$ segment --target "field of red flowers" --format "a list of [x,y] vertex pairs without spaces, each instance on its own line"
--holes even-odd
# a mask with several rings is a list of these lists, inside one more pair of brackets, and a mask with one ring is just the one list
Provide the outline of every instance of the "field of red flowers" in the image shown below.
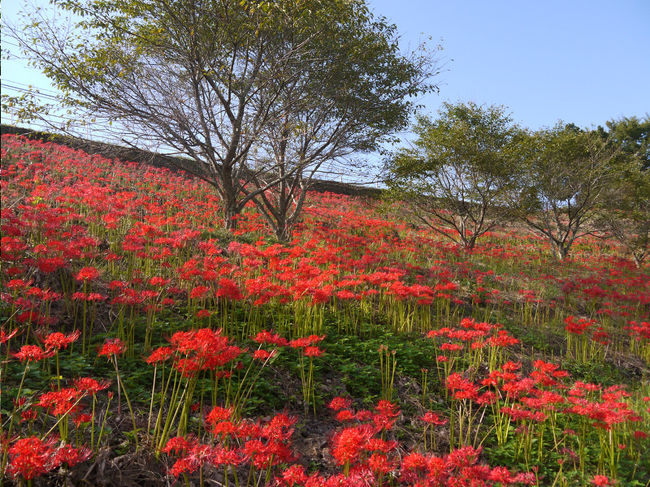
[[650,273],[633,265],[613,242],[597,239],[580,241],[570,261],[556,262],[543,239],[507,227],[486,237],[474,251],[466,253],[406,220],[398,206],[325,193],[310,195],[304,216],[289,244],[276,242],[253,207],[243,213],[234,232],[223,230],[218,198],[205,183],[170,171],[88,155],[59,145],[2,136],[1,346],[2,414],[0,423],[2,483],[9,485],[51,485],[384,486],[650,486]]

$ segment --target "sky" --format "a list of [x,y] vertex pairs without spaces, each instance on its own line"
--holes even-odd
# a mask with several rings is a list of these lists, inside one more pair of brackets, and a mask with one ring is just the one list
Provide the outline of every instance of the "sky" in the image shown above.
[[[641,117],[650,116],[650,58],[647,47],[650,43],[650,0],[366,0],[371,10],[397,26],[401,45],[405,51],[416,48],[422,40],[431,39],[431,45],[441,44],[442,48],[436,55],[442,72],[432,80],[439,86],[439,93],[426,95],[417,101],[425,107],[421,110],[434,117],[443,102],[474,102],[478,104],[505,106],[515,122],[534,130],[555,125],[559,120],[586,128],[593,128],[609,120],[633,116]],[[46,78],[28,67],[23,60],[2,60],[2,93],[11,93],[12,87],[24,87],[29,84],[41,88],[51,88]],[[5,0],[2,5],[2,18],[16,24],[23,0]],[[12,47],[3,34],[3,49]],[[38,5],[47,5],[47,0],[31,0]],[[3,113],[3,123],[9,121]]]
[[435,79],[441,91],[421,99],[428,113],[434,116],[442,103],[472,101],[481,104],[506,106],[515,121],[533,130],[552,126],[559,120],[586,128],[594,127],[616,118],[650,115],[650,0],[407,0],[368,0],[372,10],[395,24],[404,44],[412,49],[429,36],[443,48],[439,55],[444,71]]

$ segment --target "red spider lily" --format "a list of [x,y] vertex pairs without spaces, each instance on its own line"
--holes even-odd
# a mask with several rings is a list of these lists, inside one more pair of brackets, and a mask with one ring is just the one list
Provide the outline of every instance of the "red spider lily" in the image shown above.
[[54,440],[43,442],[39,437],[30,437],[17,440],[9,449],[9,464],[6,471],[11,475],[15,477],[19,475],[28,481],[55,469],[57,465],[54,455]]
[[149,283],[151,286],[156,287],[163,287],[168,286],[171,281],[171,280],[156,276],[150,278]]
[[105,300],[107,296],[97,293],[92,293],[76,292],[72,294],[72,300],[77,301],[97,302]]
[[229,338],[221,334],[221,330],[214,331],[206,328],[184,332],[176,332],[169,340],[175,353],[186,356],[176,361],[174,367],[185,375],[191,375],[201,370],[213,370],[224,366],[241,355],[245,351],[239,347],[229,344]]
[[372,418],[377,430],[391,430],[400,412],[397,406],[386,400],[380,400],[375,409],[376,413]]
[[352,403],[353,402],[349,399],[341,397],[336,397],[331,400],[331,401],[328,406],[331,410],[338,411],[342,409],[346,409],[350,407]]
[[71,468],[80,463],[85,461],[91,457],[92,451],[87,448],[75,448],[69,445],[64,445],[59,447],[54,454],[54,460],[56,464],[67,464]]
[[374,428],[370,425],[366,424],[362,424],[343,429],[335,434],[332,439],[332,455],[339,465],[350,465],[359,460],[368,442],[374,434]]
[[225,297],[232,300],[242,300],[243,296],[239,288],[236,283],[232,279],[224,278],[219,281],[219,288],[215,295],[218,297]]
[[208,414],[205,420],[207,424],[213,426],[218,423],[231,419],[234,412],[234,408],[223,408],[219,406],[215,406]]
[[85,267],[80,269],[76,276],[76,280],[85,282],[94,280],[98,278],[100,274],[98,270],[94,267]]
[[559,366],[555,364],[545,362],[541,360],[536,360],[533,365],[536,370],[533,371],[530,376],[537,381],[537,383],[543,386],[553,386],[558,383],[556,379],[568,377],[568,372],[559,369]]
[[9,463],[7,467],[7,473],[13,477],[21,476],[26,480],[31,480],[41,475],[48,473],[64,463],[71,467],[88,459],[92,452],[86,448],[75,448],[68,445],[63,445],[57,448],[55,446],[57,442],[53,439],[44,441],[37,437],[27,437],[15,441],[8,449]]
[[65,260],[61,257],[42,257],[37,260],[36,263],[37,266],[42,273],[48,274],[53,273],[62,268],[66,266]]
[[97,381],[96,379],[88,377],[83,377],[74,380],[74,385],[79,392],[84,393],[89,393],[93,395],[103,390],[107,389],[110,385],[110,381]]
[[650,321],[645,321],[638,323],[635,321],[630,321],[628,326],[625,327],[626,329],[631,330],[633,338],[637,341],[641,341],[643,339],[650,340]]
[[59,350],[67,348],[68,345],[75,342],[80,336],[79,330],[75,330],[73,333],[66,335],[60,332],[53,332],[43,339],[43,342],[46,348],[46,349],[50,349]]
[[598,487],[605,487],[609,486],[614,485],[614,482],[610,480],[607,476],[603,475],[596,475],[591,479],[591,484]]
[[35,361],[39,361],[45,358],[53,357],[54,353],[54,350],[48,350],[44,351],[41,347],[34,345],[23,345],[18,353],[13,354],[14,357],[18,358],[21,362],[26,361],[30,362]]
[[305,484],[309,476],[305,473],[304,466],[295,464],[289,467],[282,472],[281,476],[276,477],[276,482],[280,485],[286,487],[293,487],[299,485]]
[[288,341],[282,337],[277,334],[273,334],[268,331],[263,330],[251,339],[254,341],[261,344],[272,344],[281,347],[288,345]]
[[14,329],[14,330],[8,333],[5,333],[4,329],[0,329],[0,344],[3,344],[2,345],[6,343],[10,340],[18,333],[18,329]]
[[195,437],[171,437],[167,442],[162,451],[169,454],[170,453],[182,454],[196,445],[198,441]]
[[207,462],[211,461],[215,453],[214,447],[199,443],[197,439],[192,437],[185,438],[181,437],[175,437],[169,439],[166,445],[162,450],[166,453],[175,453],[183,456],[176,461],[169,471],[170,475],[177,477],[183,474],[195,472]]
[[313,346],[309,346],[304,348],[303,354],[307,357],[318,357],[322,356],[325,352],[321,349],[317,347]]
[[21,422],[32,421],[38,417],[38,412],[34,409],[31,408],[26,410],[21,413]]
[[566,331],[570,333],[578,335],[583,335],[584,331],[597,323],[593,320],[588,320],[581,318],[577,319],[573,316],[568,316],[564,321],[566,326],[565,327]]
[[459,373],[453,373],[446,378],[446,387],[454,393],[454,397],[459,400],[466,399],[470,399],[475,400],[478,396],[478,388],[470,381],[463,379]]
[[426,423],[434,425],[443,425],[447,423],[447,419],[441,419],[438,414],[434,413],[430,411],[427,411],[420,419]]
[[63,389],[42,394],[39,399],[38,406],[48,409],[51,414],[55,416],[59,416],[67,414],[75,409],[77,401],[82,394],[83,393],[75,388],[63,388]]
[[302,348],[312,346],[321,341],[325,339],[325,335],[320,336],[316,335],[312,335],[305,337],[301,337],[290,341],[289,346],[293,348]]
[[209,310],[205,309],[201,309],[196,312],[196,317],[200,319],[209,318],[212,314]]
[[265,361],[277,355],[277,350],[267,351],[263,349],[257,349],[253,354],[253,358],[257,360],[264,361]]
[[115,357],[113,356],[122,355],[126,350],[126,345],[118,338],[114,338],[112,339],[108,339],[100,348],[98,352],[98,356]]
[[173,355],[174,351],[171,347],[160,347],[153,350],[151,354],[145,360],[148,365],[160,363],[158,362],[163,362],[167,360]]
[[197,286],[190,291],[189,297],[192,299],[201,299],[205,297],[210,290],[210,288],[205,286]]

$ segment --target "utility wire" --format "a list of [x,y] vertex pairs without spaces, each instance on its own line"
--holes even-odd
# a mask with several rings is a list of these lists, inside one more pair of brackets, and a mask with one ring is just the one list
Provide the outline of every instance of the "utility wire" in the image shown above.
[[[54,113],[49,113],[43,118],[47,120],[35,120],[30,122],[31,126],[42,129],[51,130],[59,124],[70,127],[75,126],[73,130],[59,129],[68,132],[74,135],[104,143],[120,145],[125,142],[115,135],[115,127],[108,128],[106,122],[95,121],[90,124],[79,125],[76,117]],[[373,179],[359,182],[357,177],[350,181],[355,172],[360,172],[368,169],[352,168],[350,163],[333,161],[317,172],[318,177],[326,177],[331,181],[340,181],[361,186],[376,186],[384,183],[388,181],[376,175]],[[61,101],[56,91],[12,80],[5,79],[1,82],[3,90],[26,94],[31,94],[36,98],[56,102]],[[165,155],[177,155],[177,150],[169,153],[160,152]]]

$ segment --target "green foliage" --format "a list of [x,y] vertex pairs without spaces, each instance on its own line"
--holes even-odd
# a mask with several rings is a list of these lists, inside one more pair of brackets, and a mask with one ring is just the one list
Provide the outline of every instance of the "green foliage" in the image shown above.
[[636,117],[625,117],[621,119],[608,121],[606,124],[607,128],[598,127],[597,131],[603,138],[613,145],[619,146],[626,157],[636,160],[644,171],[650,169],[650,116],[646,116],[643,120]]
[[596,133],[584,131],[572,124],[559,124],[554,127],[529,134],[522,138],[521,151],[523,163],[516,176],[517,185],[512,194],[510,204],[513,212],[532,229],[548,239],[552,246],[557,258],[561,260],[567,257],[571,247],[576,240],[593,232],[590,226],[597,216],[599,207],[615,177],[621,171],[617,165],[619,149],[611,146]]
[[650,241],[650,148],[648,144],[648,134],[650,130],[650,118],[640,121],[634,117],[607,122],[608,133],[600,126],[597,133],[611,145],[620,149],[620,168],[609,189],[605,203],[601,207],[601,216],[598,221],[598,226],[619,241],[634,259],[639,268],[647,258]]
[[506,113],[504,107],[483,107],[470,102],[466,104],[444,104],[436,120],[420,115],[414,130],[418,137],[413,148],[399,150],[386,164],[391,190],[401,199],[409,201],[414,212],[421,221],[436,231],[469,249],[473,248],[478,238],[495,226],[503,215],[506,201],[504,195],[512,183],[513,168],[518,162],[517,153],[520,130]]

